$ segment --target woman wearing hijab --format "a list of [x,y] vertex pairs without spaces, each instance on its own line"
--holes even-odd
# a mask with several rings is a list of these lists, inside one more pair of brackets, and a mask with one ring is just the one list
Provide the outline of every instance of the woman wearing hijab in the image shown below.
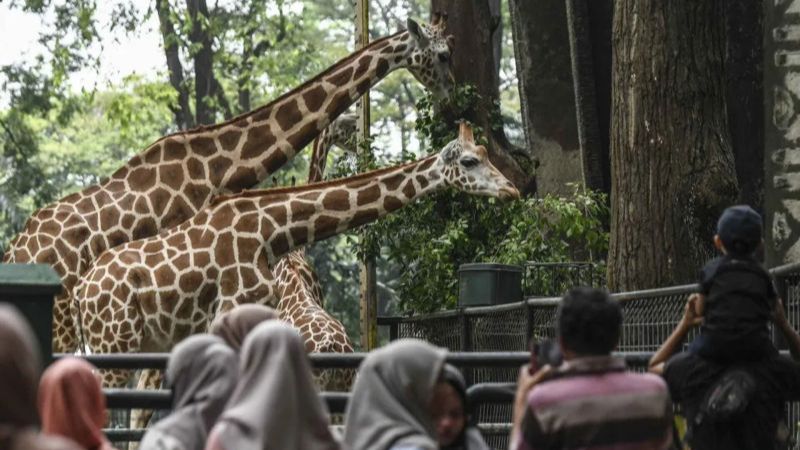
[[272,308],[266,306],[255,304],[243,304],[232,309],[216,318],[211,326],[210,332],[219,337],[238,354],[248,333],[261,323],[268,320],[278,319],[278,313]]
[[466,383],[460,371],[452,365],[445,364],[441,379],[437,384],[434,391],[433,412],[437,435],[437,439],[441,450],[489,450],[478,429],[470,425],[466,392]]
[[92,365],[82,359],[71,357],[66,357],[55,362],[43,373],[39,388],[38,401],[42,422],[42,429],[45,434],[67,437],[86,450],[109,450],[113,449],[101,430],[107,421],[106,401],[102,389],[101,382]]
[[344,439],[344,446],[349,450],[437,450],[436,433],[433,417],[432,404],[435,387],[440,378],[447,351],[416,339],[402,339],[394,342],[369,354],[362,363],[348,406]]
[[173,395],[173,412],[150,428],[145,435],[141,443],[141,448],[145,450],[203,450],[208,434],[222,411],[236,384],[238,372],[238,360],[236,354],[218,337],[206,334],[190,336],[174,347],[170,355],[166,370],[166,383],[171,387]]
[[38,434],[36,428],[39,422],[36,405],[37,386],[39,378],[41,360],[32,331],[18,311],[11,306],[0,304],[0,400],[0,449],[17,450],[80,450],[78,446],[69,440],[57,437],[51,437]]
[[310,364],[300,335],[290,326],[278,321],[270,320],[259,325],[248,334],[244,342],[240,356],[240,375],[238,383],[224,413],[220,417],[209,438],[206,450],[339,450],[339,445],[330,431],[327,410],[317,393],[313,381]]

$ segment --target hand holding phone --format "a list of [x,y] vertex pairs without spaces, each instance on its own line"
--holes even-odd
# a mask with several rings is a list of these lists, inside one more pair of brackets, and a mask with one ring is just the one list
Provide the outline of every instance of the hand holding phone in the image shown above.
[[534,374],[547,364],[554,368],[560,366],[563,360],[558,343],[551,339],[547,339],[540,342],[532,342],[531,351],[530,373]]

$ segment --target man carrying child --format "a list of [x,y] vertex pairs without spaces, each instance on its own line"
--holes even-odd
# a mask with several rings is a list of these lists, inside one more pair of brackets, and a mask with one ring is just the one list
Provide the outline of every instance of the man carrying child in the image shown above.
[[[700,272],[700,293],[689,296],[681,322],[650,361],[651,371],[663,374],[673,401],[680,404],[687,421],[687,440],[693,450],[724,449],[784,449],[788,437],[783,418],[785,401],[800,400],[800,364],[779,355],[770,338],[769,321],[784,335],[794,359],[800,361],[800,337],[787,320],[768,273],[754,258],[762,242],[762,221],[760,216],[748,206],[735,206],[725,210],[719,220],[714,243],[723,255],[711,261]],[[688,351],[673,356],[693,327],[701,324],[700,334],[690,345]]]

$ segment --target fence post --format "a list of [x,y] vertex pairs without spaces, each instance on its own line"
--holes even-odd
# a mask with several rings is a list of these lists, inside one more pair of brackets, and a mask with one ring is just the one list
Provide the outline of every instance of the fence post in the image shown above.
[[[474,347],[472,341],[472,325],[466,312],[466,308],[460,308],[459,313],[460,328],[461,328],[460,350],[464,352],[472,351]],[[474,368],[469,368],[465,369],[462,369],[462,373],[468,386],[474,383]]]
[[[783,302],[784,313],[787,313],[788,293],[788,286],[785,275],[780,275],[775,277],[775,285],[778,296]],[[782,333],[773,326],[772,328],[773,332],[773,341],[779,350],[784,350],[788,348],[787,343]]]

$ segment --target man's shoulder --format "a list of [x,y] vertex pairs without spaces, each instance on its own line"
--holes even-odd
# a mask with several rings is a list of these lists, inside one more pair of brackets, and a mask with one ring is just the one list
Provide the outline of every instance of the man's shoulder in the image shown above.
[[529,402],[532,406],[546,407],[552,404],[580,399],[584,401],[593,397],[602,402],[604,398],[645,394],[650,393],[658,396],[667,394],[667,385],[661,377],[651,374],[643,374],[625,371],[617,371],[598,374],[583,374],[559,378],[543,383],[536,389],[532,390],[529,396]]

